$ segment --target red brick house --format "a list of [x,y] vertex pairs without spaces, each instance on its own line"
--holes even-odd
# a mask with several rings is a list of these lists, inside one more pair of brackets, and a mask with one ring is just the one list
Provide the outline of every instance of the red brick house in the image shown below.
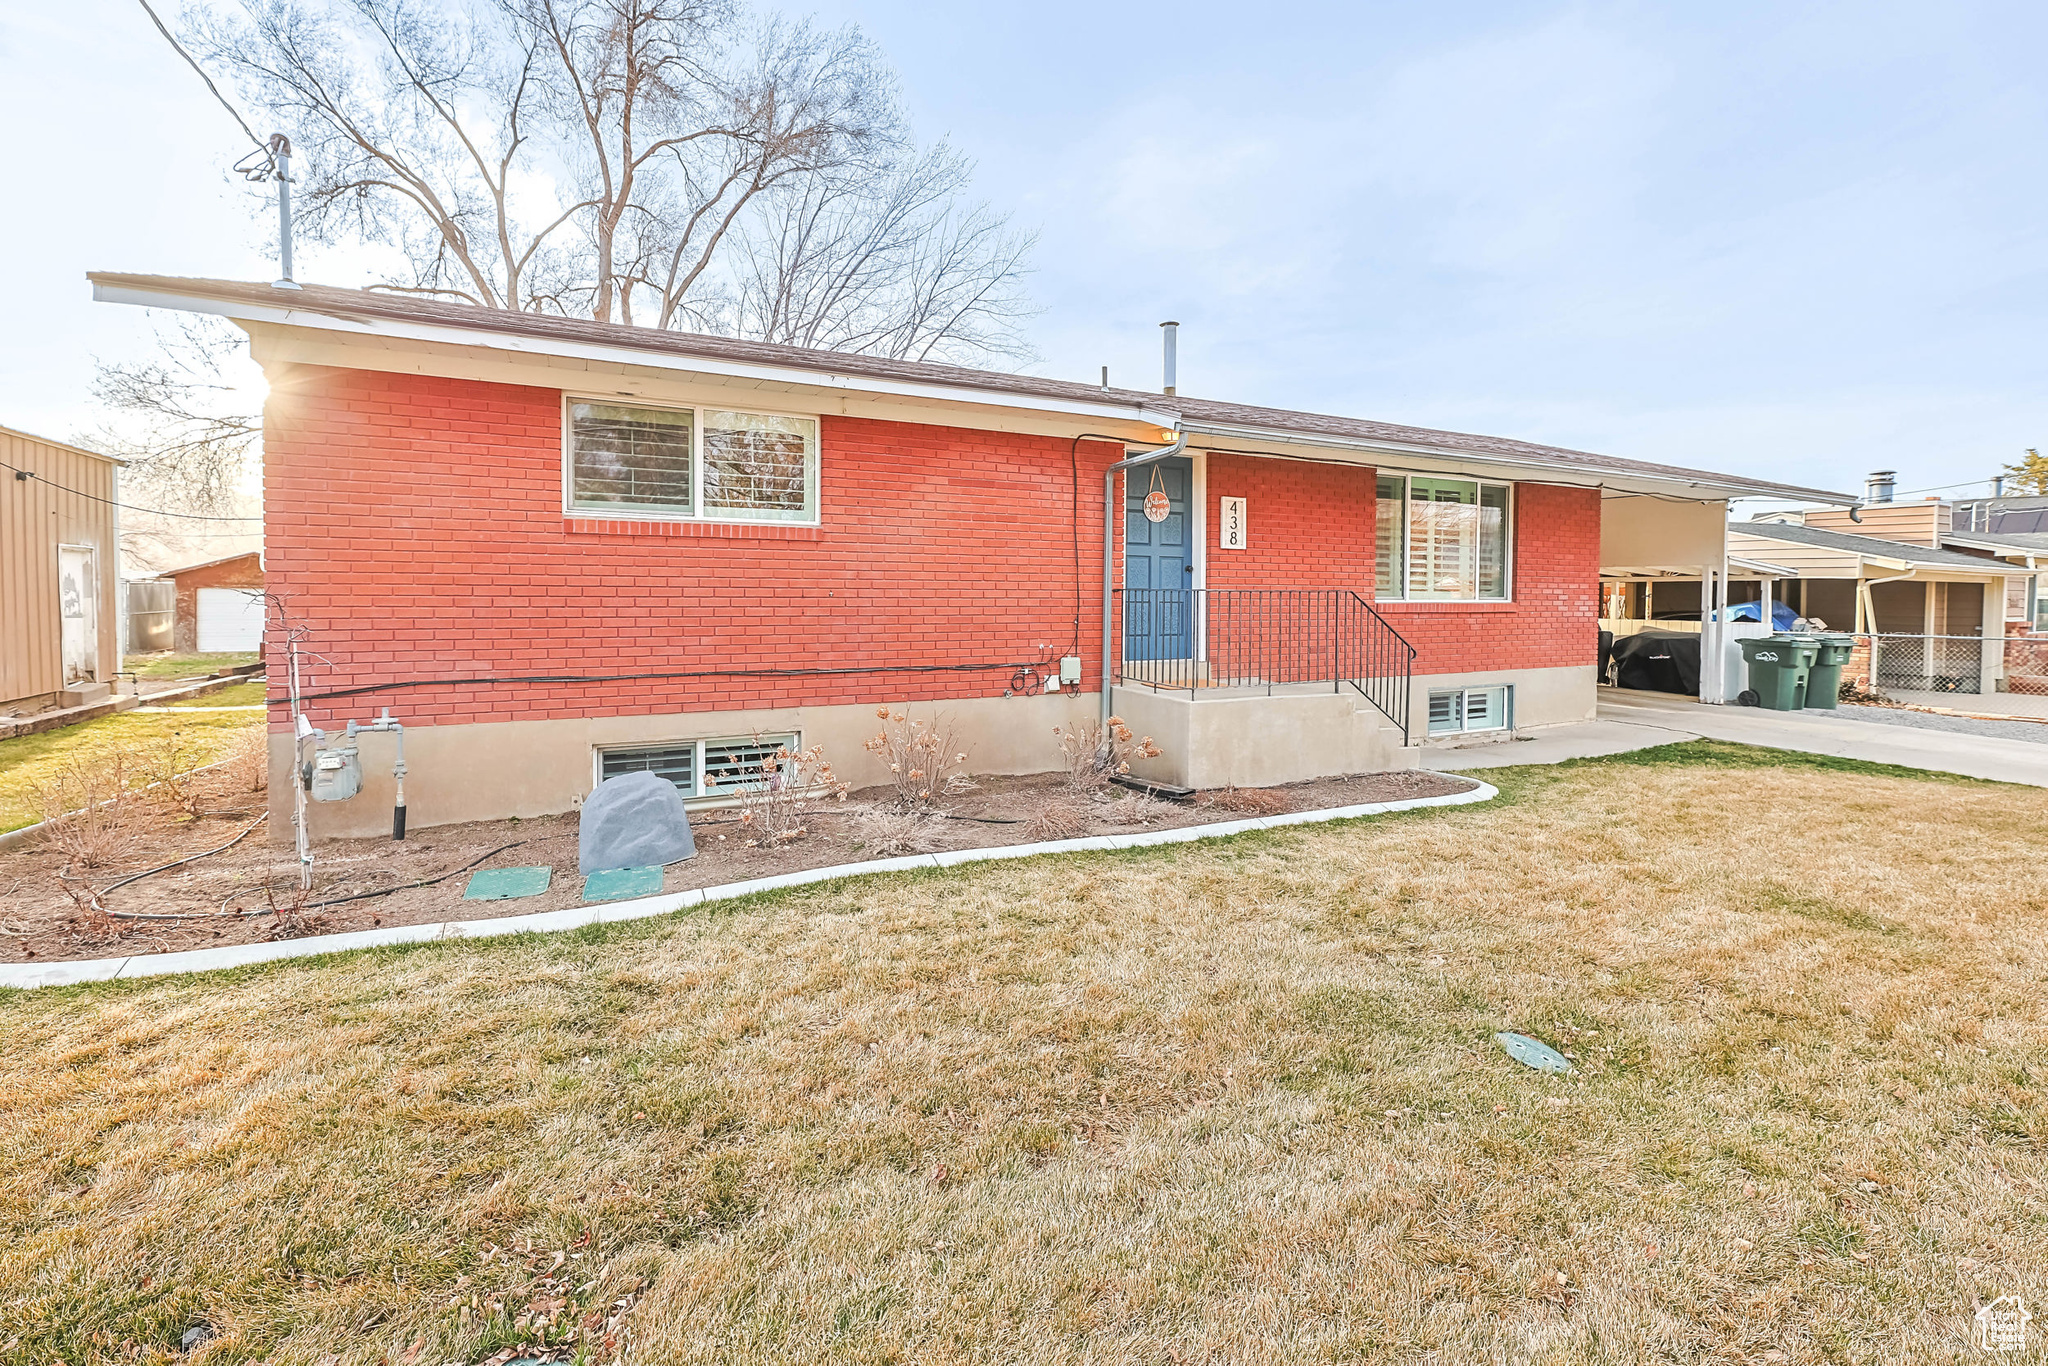
[[[1594,709],[1597,583],[1604,565],[1673,565],[1724,576],[1726,500],[1752,494],[1833,501],[1838,495],[1519,442],[947,366],[886,360],[321,287],[95,274],[99,299],[223,315],[246,329],[271,386],[265,418],[265,575],[322,661],[306,672],[307,715],[328,730],[386,707],[407,726],[408,802],[415,824],[565,811],[606,774],[640,766],[670,774],[691,798],[717,797],[755,734],[817,742],[855,784],[876,779],[861,748],[882,702],[947,713],[984,773],[1045,771],[1057,763],[1053,726],[1117,710],[1166,749],[1151,776],[1202,788],[1417,764],[1429,743],[1587,718]],[[375,833],[385,817],[367,741],[368,799],[315,810],[317,833]],[[279,773],[290,765],[283,707],[273,717]],[[284,699],[276,630],[271,633],[273,703]]]

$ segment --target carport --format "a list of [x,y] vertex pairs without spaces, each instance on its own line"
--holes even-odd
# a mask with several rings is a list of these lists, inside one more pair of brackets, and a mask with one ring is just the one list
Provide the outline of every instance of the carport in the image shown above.
[[1732,641],[1769,632],[1766,625],[1727,621],[1723,605],[1775,598],[1774,584],[1796,576],[1794,568],[1755,554],[1731,552],[1726,502],[1691,502],[1611,493],[1603,498],[1598,627],[1618,640],[1648,632],[1699,636],[1698,697],[1705,703],[1725,702],[1742,690],[1739,656]]

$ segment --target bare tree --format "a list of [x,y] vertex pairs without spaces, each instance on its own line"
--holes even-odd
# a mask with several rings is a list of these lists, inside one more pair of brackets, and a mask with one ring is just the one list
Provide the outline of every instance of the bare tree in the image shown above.
[[1029,311],[1020,286],[1034,237],[1016,231],[987,205],[961,203],[973,167],[944,142],[876,177],[813,176],[784,193],[764,196],[740,235],[735,264],[739,293],[734,331],[799,346],[878,354],[900,359],[966,359],[991,355],[1027,357],[1016,327]]
[[177,510],[205,514],[228,515],[245,495],[261,433],[261,414],[249,411],[248,397],[223,373],[223,366],[242,340],[229,326],[210,319],[179,317],[158,339],[158,355],[141,363],[99,363],[91,391],[112,419],[93,435],[92,446],[130,462],[122,480],[135,496],[174,505]]
[[[158,331],[156,354],[142,362],[98,362],[92,391],[105,417],[96,430],[80,436],[80,443],[128,461],[123,474],[123,546],[142,563],[165,564],[209,557],[212,552],[232,553],[255,543],[261,523],[254,519],[258,501],[251,487],[260,451],[261,415],[251,396],[229,373],[243,338],[221,321],[180,315]],[[159,516],[141,509],[162,509],[173,515]]]
[[[292,135],[304,166],[302,229],[316,238],[386,242],[402,251],[411,273],[387,286],[497,307],[578,313],[601,320],[796,336],[891,354],[1015,355],[1022,257],[1030,244],[987,207],[958,207],[968,167],[943,147],[920,155],[907,133],[892,75],[859,30],[746,16],[731,0],[476,0],[465,9],[437,0],[237,0],[200,16],[197,46]],[[799,248],[771,273],[761,245],[796,229]]]

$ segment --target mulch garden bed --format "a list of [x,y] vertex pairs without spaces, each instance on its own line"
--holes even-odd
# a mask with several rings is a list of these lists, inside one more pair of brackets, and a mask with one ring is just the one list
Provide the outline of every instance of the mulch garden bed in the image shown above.
[[[228,849],[108,891],[125,877],[226,843],[260,816],[264,795],[235,790],[226,774],[206,774],[190,790],[198,817],[142,806],[124,820],[118,846],[80,882],[65,883],[66,854],[39,842],[0,852],[0,962],[36,962],[166,952],[418,923],[503,917],[584,905],[575,813],[538,819],[481,822],[416,830],[403,843],[382,839],[330,840],[316,845],[313,889],[299,895],[293,849],[264,824]],[[980,778],[975,789],[944,801],[940,816],[915,822],[888,814],[880,788],[814,807],[801,838],[768,848],[751,845],[734,809],[692,812],[698,854],[663,870],[664,893],[870,859],[1105,834],[1129,834],[1268,815],[1449,794],[1474,787],[1468,779],[1411,771],[1356,775],[1262,789],[1224,789],[1178,803],[1139,797],[1115,786],[1094,795],[1070,794],[1061,775]],[[474,870],[540,865],[553,870],[546,892],[510,900],[464,900],[463,893]],[[95,896],[111,920],[90,909]]]

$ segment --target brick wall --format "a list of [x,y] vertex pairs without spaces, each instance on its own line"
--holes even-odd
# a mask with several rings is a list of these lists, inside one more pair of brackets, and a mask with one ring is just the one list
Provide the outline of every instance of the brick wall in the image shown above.
[[[387,702],[409,723],[434,724],[1002,695],[1015,664],[1068,653],[1075,645],[1075,481],[1068,440],[825,416],[821,423],[823,527],[689,525],[566,519],[561,508],[561,397],[552,389],[303,366],[273,378],[265,438],[266,547],[270,586],[311,630],[305,646],[334,663],[309,666],[307,691],[424,677],[834,668],[888,669],[871,675],[424,687],[339,699],[309,709],[315,721],[370,714]],[[1098,678],[1102,469],[1121,453],[1109,443],[1082,442],[1079,453],[1080,632],[1087,687]],[[902,665],[1004,665],[942,674],[904,672]]]
[[[307,665],[309,692],[423,678],[839,668],[879,671],[849,675],[675,679],[602,683],[440,684],[333,700],[309,709],[316,723],[369,714],[387,703],[408,723],[431,724],[1001,696],[1017,664],[1079,652],[1087,689],[1098,686],[1102,469],[1121,452],[1108,442],[1081,442],[1076,471],[1068,440],[836,417],[822,418],[822,527],[657,523],[565,517],[561,507],[561,396],[552,389],[316,367],[274,373],[266,423],[265,489],[268,584],[311,631],[305,647],[333,662]],[[1596,491],[1520,485],[1512,604],[1383,604],[1386,615],[1418,648],[1420,674],[1593,663],[1600,504]],[[1358,467],[1215,455],[1207,457],[1211,587],[1349,587],[1371,596],[1374,472]],[[1215,499],[1250,499],[1250,550],[1223,552],[1216,546]]]
[[[1379,603],[1382,615],[1417,648],[1416,673],[1441,674],[1595,664],[1600,505],[1598,491],[1523,483],[1516,486],[1513,601],[1502,603]],[[1208,586],[1217,589],[1344,587],[1373,598],[1376,471],[1352,466],[1208,454]],[[1221,550],[1215,508],[1226,495],[1248,498],[1248,549]]]
[[171,576],[175,585],[175,600],[173,646],[176,651],[190,653],[198,650],[198,591],[202,588],[237,588],[262,589],[266,584],[259,554],[252,553],[219,563],[195,568]]

